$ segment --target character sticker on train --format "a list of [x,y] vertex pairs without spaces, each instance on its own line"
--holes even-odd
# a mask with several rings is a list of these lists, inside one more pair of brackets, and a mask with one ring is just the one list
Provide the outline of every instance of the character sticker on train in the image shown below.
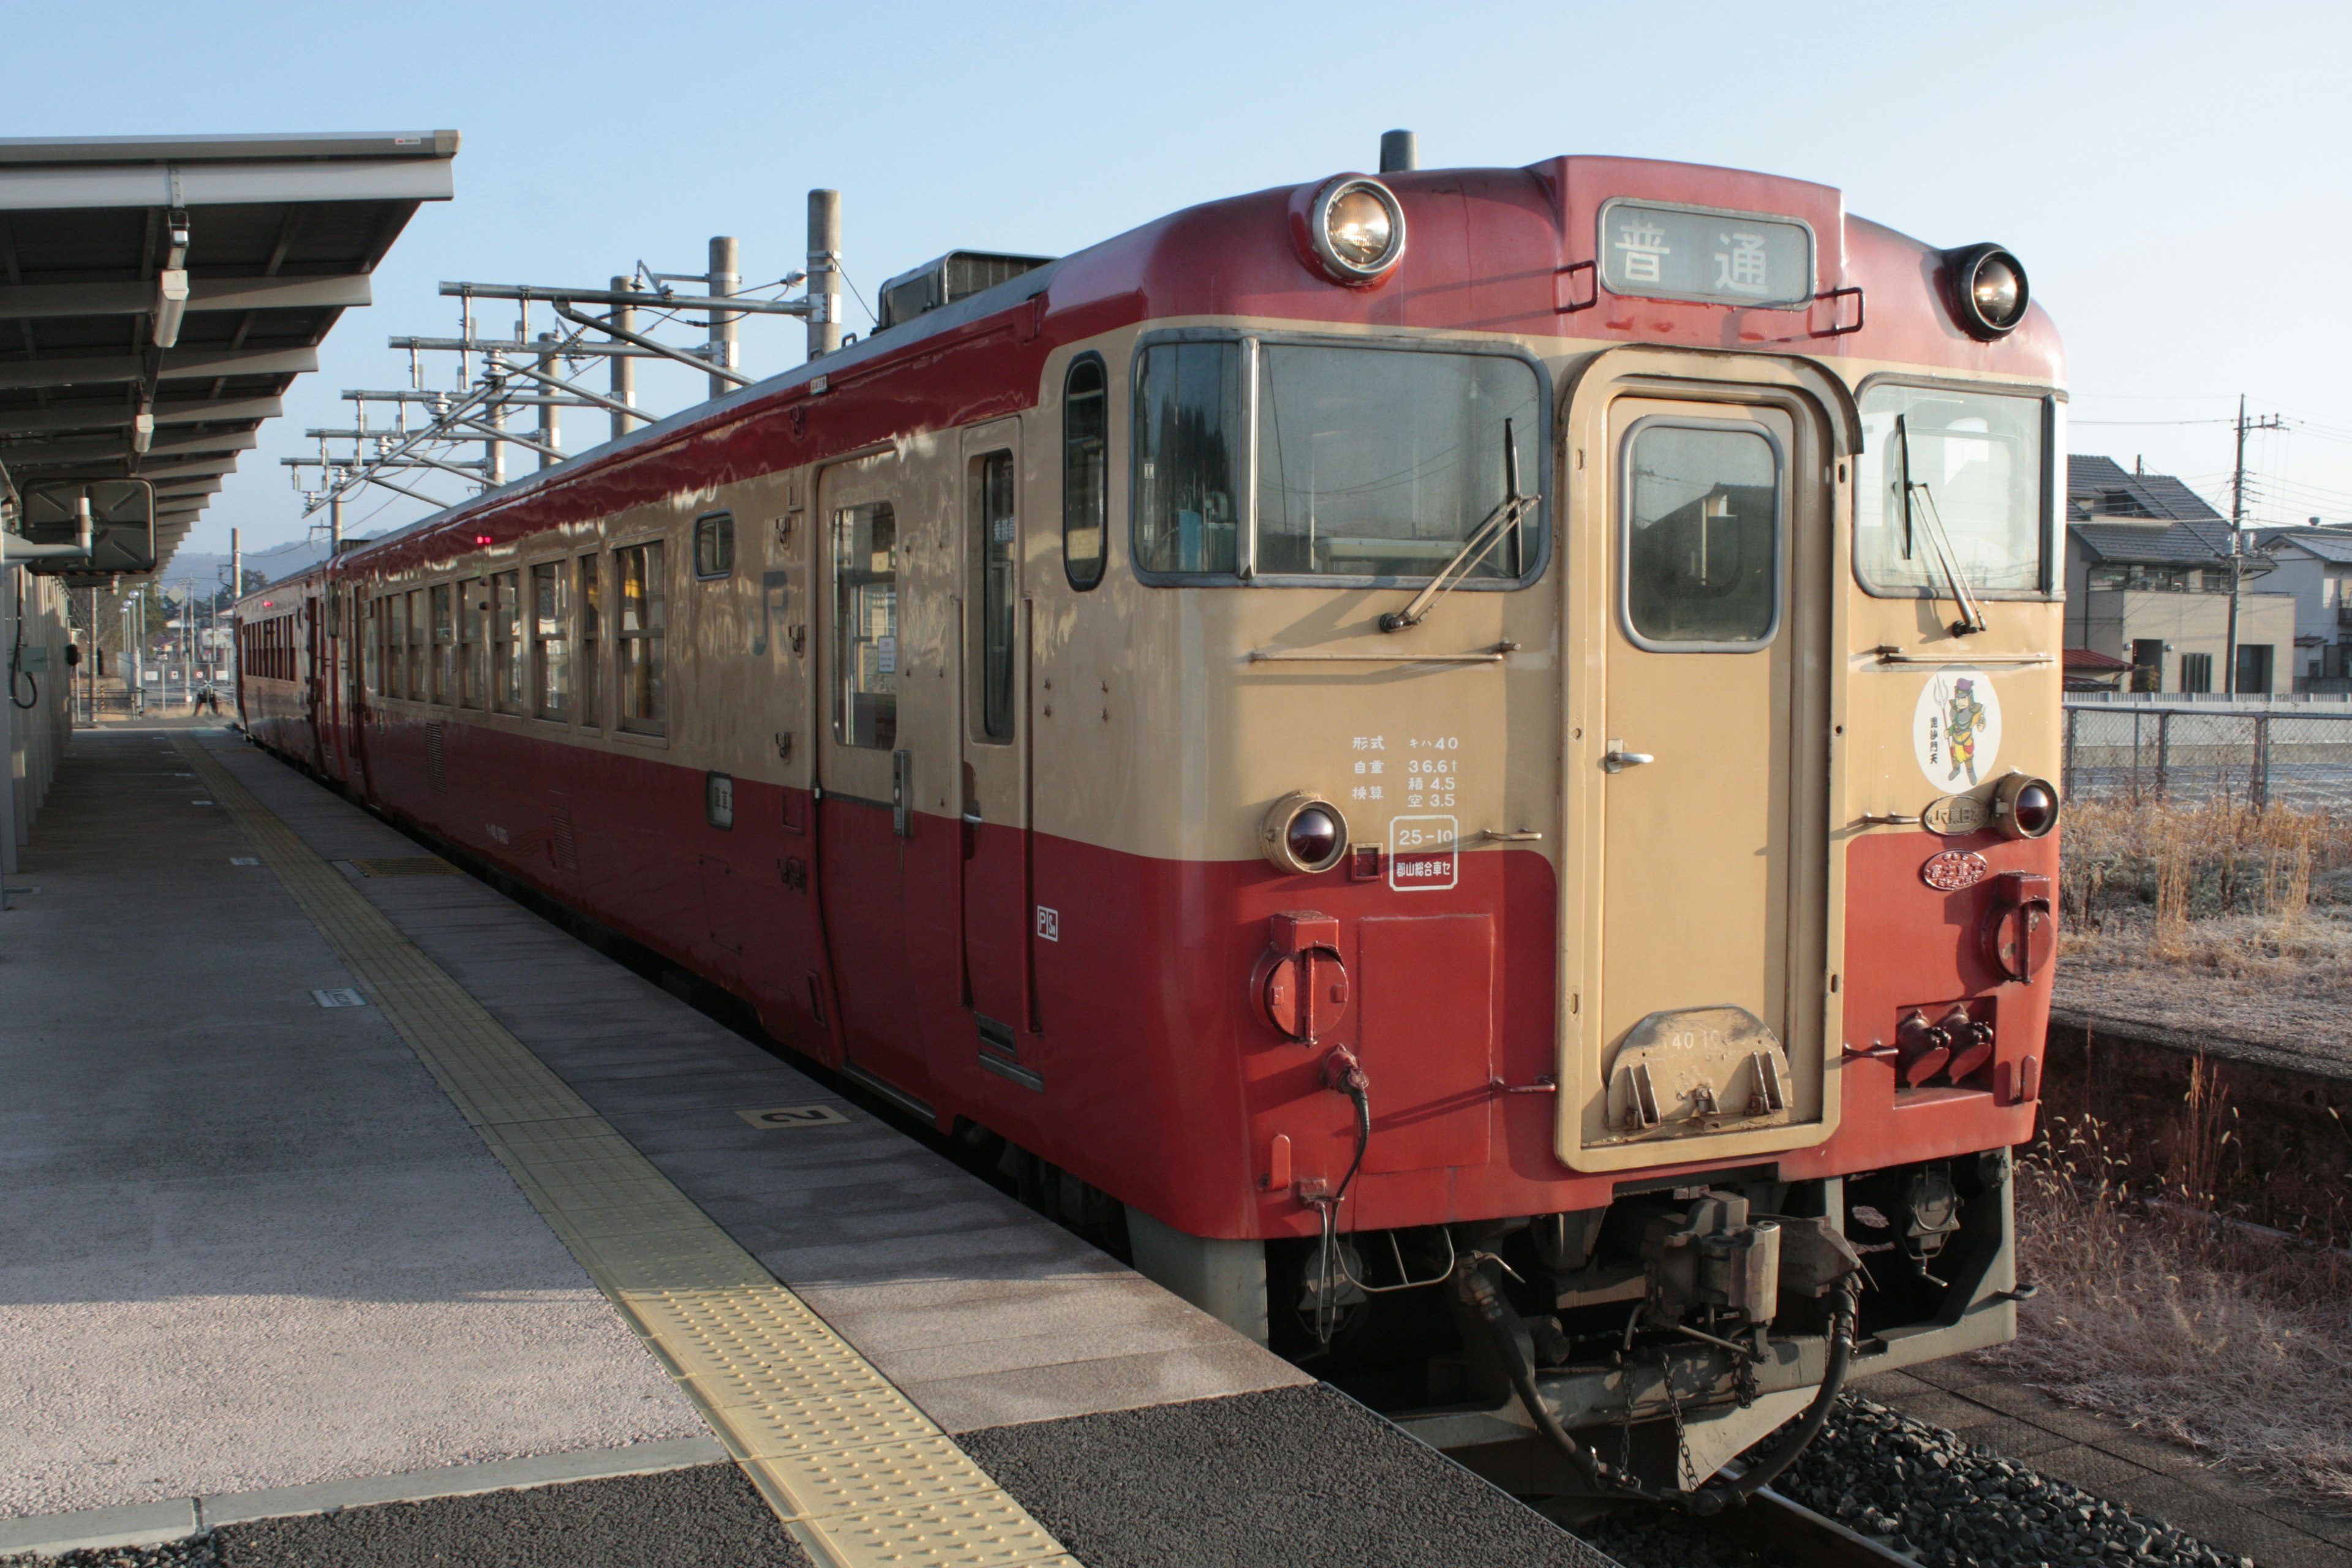
[[1958,793],[1993,776],[2003,734],[2000,700],[1989,677],[1979,668],[1953,668],[1928,677],[1915,709],[1913,737],[1917,763],[1929,783],[1940,791]]
[[1444,890],[1456,886],[1458,821],[1454,816],[1400,816],[1391,819],[1389,837],[1389,887],[1397,891]]

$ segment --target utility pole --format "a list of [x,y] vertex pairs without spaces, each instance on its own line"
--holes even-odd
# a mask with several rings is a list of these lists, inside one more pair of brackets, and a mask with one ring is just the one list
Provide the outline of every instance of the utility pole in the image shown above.
[[841,195],[837,190],[819,189],[810,191],[807,201],[806,292],[811,307],[807,314],[807,357],[813,361],[842,347],[843,329],[841,251],[842,227]]
[[[732,237],[712,237],[709,243],[709,271],[706,280],[710,298],[732,297],[741,286],[738,240]],[[730,369],[738,368],[737,334],[740,315],[713,313],[710,317],[709,347],[713,364]],[[736,389],[734,382],[715,373],[709,377],[709,395],[713,401]]]
[[[610,400],[634,408],[636,405],[634,359],[617,354],[610,360]],[[634,304],[616,302],[611,306],[611,321],[620,331],[633,332],[636,331],[636,312]],[[637,427],[643,421],[615,409],[611,416],[611,439],[618,440]],[[634,278],[614,277],[611,280],[611,290],[618,294],[635,290]]]
[[2248,430],[2284,429],[2284,420],[2276,415],[2249,424],[2245,397],[2242,393],[2235,426],[2235,451],[2231,484],[2230,574],[2230,599],[2225,654],[2225,697],[2237,695],[2240,597],[2247,563],[2242,540],[2245,513],[2245,457]]
[[[541,448],[539,467],[542,471],[562,460],[555,454],[562,449],[560,405],[554,397],[547,395],[547,384],[542,381],[540,385],[538,438]],[[541,376],[554,378],[557,373],[557,358],[551,352],[541,352],[536,363]],[[541,331],[537,341],[544,346],[557,342],[556,333]]]

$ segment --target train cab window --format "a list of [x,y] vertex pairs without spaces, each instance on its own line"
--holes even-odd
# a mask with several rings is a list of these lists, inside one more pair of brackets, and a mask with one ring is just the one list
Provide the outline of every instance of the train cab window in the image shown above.
[[1636,424],[1625,440],[1621,583],[1626,632],[1640,646],[1679,652],[1742,651],[1770,643],[1780,619],[1784,477],[1780,448],[1759,426],[1645,418]]
[[1005,742],[1014,735],[1019,552],[1013,454],[996,451],[982,458],[972,466],[973,600],[978,611],[971,619],[971,667],[979,677],[978,712],[982,738]]
[[1236,342],[1165,343],[1150,346],[1140,354],[1136,387],[1136,551],[1139,566],[1152,573],[1232,574],[1239,565],[1238,495],[1245,440],[1242,403],[1242,345]]
[[531,568],[532,618],[531,623],[534,709],[539,717],[561,721],[569,717],[571,678],[569,640],[565,631],[568,616],[567,574],[562,562],[538,563]]
[[[1134,424],[1134,523],[1137,568],[1146,576],[1221,576],[1284,585],[1343,580],[1373,586],[1423,582],[1444,571],[1488,522],[1503,518],[1515,478],[1522,498],[1539,496],[1546,448],[1545,396],[1538,366],[1515,353],[1250,341],[1149,343],[1138,357]],[[1469,587],[1518,585],[1542,558],[1543,511],[1533,506],[1463,562],[1458,581]]]
[[[1536,490],[1542,469],[1541,391],[1535,369],[1526,361],[1506,355],[1276,343],[1260,350],[1255,573],[1258,574],[1387,579],[1426,578],[1440,572],[1504,506],[1515,471],[1523,494]],[[1529,517],[1466,563],[1462,582],[1517,581],[1535,554],[1537,519]]]
[[486,707],[482,645],[482,635],[488,589],[485,579],[466,579],[457,585],[457,706],[478,709]]
[[695,572],[698,580],[721,579],[732,574],[735,526],[731,513],[722,511],[707,514],[697,519],[694,531]]
[[523,647],[520,572],[510,571],[492,574],[488,580],[491,707],[503,712],[523,712]]
[[1064,393],[1063,531],[1065,573],[1071,588],[1081,592],[1093,588],[1100,580],[1105,569],[1108,512],[1108,396],[1105,367],[1099,356],[1087,353],[1073,363],[1066,374]]
[[431,687],[432,700],[438,704],[454,702],[457,689],[456,669],[457,647],[455,640],[451,584],[438,584],[430,589],[432,626],[432,666]]
[[663,543],[655,542],[614,551],[617,573],[616,698],[619,728],[638,733],[663,734],[666,727],[666,598]]
[[2052,590],[2047,426],[2053,416],[2047,398],[1881,383],[1865,387],[1860,400],[1864,441],[1856,463],[1854,563],[1864,587],[1880,596],[1949,596],[1948,572],[1956,568],[1973,595],[2000,597],[2041,597]]
[[889,750],[895,745],[898,638],[895,511],[887,501],[845,508],[834,514],[837,642],[834,725],[836,739],[845,745]]
[[598,556],[585,553],[577,559],[578,651],[575,687],[579,722],[588,727],[601,724],[599,701],[601,672],[600,659],[603,637],[601,581]]

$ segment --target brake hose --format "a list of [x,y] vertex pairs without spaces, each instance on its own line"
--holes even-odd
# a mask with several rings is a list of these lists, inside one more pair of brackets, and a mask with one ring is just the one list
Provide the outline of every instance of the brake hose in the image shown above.
[[1597,1494],[1615,1493],[1679,1506],[1703,1517],[1745,1502],[1792,1464],[1823,1426],[1844,1382],[1853,1350],[1855,1302],[1852,1281],[1843,1288],[1832,1319],[1829,1357],[1821,1386],[1792,1430],[1737,1478],[1693,1489],[1654,1487],[1606,1463],[1565,1429],[1542,1398],[1517,1341],[1513,1314],[1496,1285],[1480,1271],[1475,1258],[1465,1258],[1457,1275],[1457,1289],[1486,1324],[1519,1401],[1544,1436],[1559,1450],[1580,1479]]

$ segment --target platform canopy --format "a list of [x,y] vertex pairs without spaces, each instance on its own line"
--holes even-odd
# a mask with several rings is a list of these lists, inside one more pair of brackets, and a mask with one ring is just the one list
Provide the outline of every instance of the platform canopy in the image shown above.
[[161,567],[272,416],[296,374],[317,368],[317,349],[344,308],[370,303],[370,275],[423,201],[449,199],[458,133],[446,130],[378,134],[0,139],[0,468],[19,491],[61,480],[144,479],[155,487],[156,561]]

